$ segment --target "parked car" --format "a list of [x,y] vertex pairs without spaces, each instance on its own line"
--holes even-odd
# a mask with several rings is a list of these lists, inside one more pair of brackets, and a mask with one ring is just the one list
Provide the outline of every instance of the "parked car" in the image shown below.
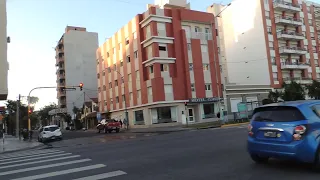
[[102,131],[105,133],[112,133],[110,132],[114,131],[118,133],[120,132],[121,124],[120,122],[114,119],[105,119],[101,120],[99,124],[97,126],[98,133],[100,133]]
[[62,140],[62,133],[60,129],[57,125],[48,125],[50,126],[45,126],[40,128],[39,130],[38,141],[41,142],[45,142],[51,140]]
[[270,104],[256,108],[253,113],[253,116],[249,125],[248,126],[248,130],[247,149],[253,161],[259,163],[263,163],[267,162],[269,158],[288,159],[309,163],[313,163],[314,165],[318,165],[320,161],[320,101],[316,100],[306,100],[300,101],[285,102]]

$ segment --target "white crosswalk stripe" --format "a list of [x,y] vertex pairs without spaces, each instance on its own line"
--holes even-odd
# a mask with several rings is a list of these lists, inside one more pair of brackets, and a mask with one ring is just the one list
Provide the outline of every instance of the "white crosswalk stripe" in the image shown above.
[[[60,150],[48,149],[39,149],[35,150],[30,150],[21,152],[17,152],[2,154],[0,154],[0,180],[34,180],[47,178],[60,180],[61,179],[88,180],[99,180],[111,178],[119,176],[126,175],[127,173],[121,170],[113,171],[108,172],[106,169],[108,166],[104,164],[96,163],[95,165],[94,160],[88,158],[84,158],[78,155]],[[81,173],[85,171],[89,173]]]

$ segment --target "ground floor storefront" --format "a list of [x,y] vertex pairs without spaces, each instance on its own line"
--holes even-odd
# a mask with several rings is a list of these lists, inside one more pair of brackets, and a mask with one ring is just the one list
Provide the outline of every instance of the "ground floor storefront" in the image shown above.
[[[138,106],[127,110],[128,114],[129,124],[130,127],[154,127],[169,126],[181,124],[189,124],[201,122],[207,122],[219,120],[220,119],[216,117],[219,111],[219,107],[218,102],[201,102],[179,101],[175,101],[171,102],[159,102],[152,104],[148,104],[144,106]],[[125,110],[118,111],[111,112],[111,118],[125,122]]]

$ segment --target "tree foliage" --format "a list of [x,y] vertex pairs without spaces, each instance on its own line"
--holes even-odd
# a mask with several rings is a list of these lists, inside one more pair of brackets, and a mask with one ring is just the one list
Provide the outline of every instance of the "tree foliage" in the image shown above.
[[30,104],[36,104],[39,100],[39,98],[34,96],[30,96],[30,100],[29,98]]
[[50,111],[57,108],[57,105],[53,103],[48,105],[47,105],[40,109],[38,113],[38,115],[41,120],[43,125],[46,125],[47,124],[47,120],[50,119],[49,112]]
[[272,103],[278,102],[279,98],[282,96],[282,92],[281,92],[277,90],[273,91],[270,91],[268,95],[268,100],[269,98],[271,104]]
[[298,83],[294,81],[290,81],[292,82],[288,84],[284,83],[283,86],[284,90],[281,95],[281,98],[285,101],[289,101],[304,100],[305,98],[305,92],[303,87]]
[[319,82],[315,80],[313,80],[313,83],[309,85],[306,86],[306,88],[308,91],[308,96],[314,99],[315,99],[319,100],[320,98],[320,82]]

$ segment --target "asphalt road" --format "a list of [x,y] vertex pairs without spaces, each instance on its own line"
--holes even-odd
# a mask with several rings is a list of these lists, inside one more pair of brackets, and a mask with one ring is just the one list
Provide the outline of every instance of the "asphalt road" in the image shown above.
[[[297,179],[304,179],[308,180],[319,179],[319,173],[312,171],[308,165],[297,163],[282,161],[272,160],[266,165],[257,165],[250,158],[246,152],[246,131],[245,127],[235,128],[200,130],[157,135],[143,134],[138,135],[126,134],[98,136],[88,138],[78,139],[74,140],[78,142],[82,141],[81,145],[75,146],[74,143],[54,142],[51,149],[33,150],[32,154],[28,153],[22,154],[16,153],[0,156],[0,180],[18,179],[27,180],[44,178],[50,180],[64,179],[93,180],[102,179],[125,180],[166,180],[170,179],[179,180],[200,180],[204,179],[223,180],[227,179],[238,180],[261,180],[288,179],[292,180]],[[25,165],[26,162],[34,164]],[[95,140],[96,143],[91,143]]]

